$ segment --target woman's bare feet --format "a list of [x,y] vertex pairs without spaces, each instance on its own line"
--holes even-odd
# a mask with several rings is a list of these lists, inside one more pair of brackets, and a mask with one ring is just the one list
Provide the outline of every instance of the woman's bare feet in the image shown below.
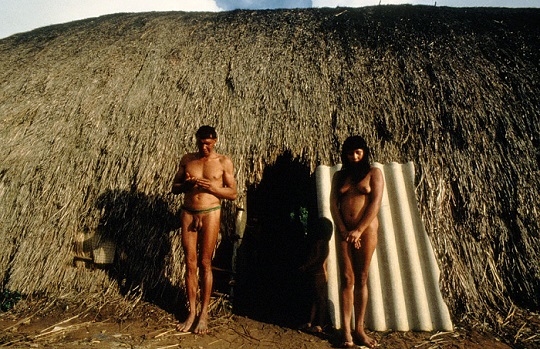
[[349,333],[344,333],[343,340],[341,343],[340,347],[343,348],[353,348],[356,346],[353,340],[353,338],[351,334]]
[[357,344],[365,346],[369,348],[373,348],[377,346],[377,341],[373,338],[369,336],[365,333],[365,331],[354,332],[354,337],[355,341]]
[[354,348],[356,346],[354,342],[352,341],[344,341],[341,345],[340,347],[343,348]]

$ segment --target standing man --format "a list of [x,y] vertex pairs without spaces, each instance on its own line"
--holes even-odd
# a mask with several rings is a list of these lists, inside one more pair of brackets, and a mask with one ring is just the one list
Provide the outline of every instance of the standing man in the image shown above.
[[[185,154],[181,159],[179,169],[174,178],[172,188],[172,194],[185,193],[181,214],[182,243],[187,268],[186,283],[187,294],[189,305],[189,314],[186,321],[177,326],[178,331],[187,332],[192,331],[202,335],[208,332],[208,310],[213,283],[213,279],[211,263],[216,245],[220,227],[221,207],[221,199],[235,200],[237,196],[236,181],[234,177],[234,166],[229,157],[217,153],[213,150],[218,139],[215,129],[210,126],[201,126],[196,133],[196,141],[198,152]],[[201,312],[195,327],[198,280],[198,268],[200,272],[201,288]]]

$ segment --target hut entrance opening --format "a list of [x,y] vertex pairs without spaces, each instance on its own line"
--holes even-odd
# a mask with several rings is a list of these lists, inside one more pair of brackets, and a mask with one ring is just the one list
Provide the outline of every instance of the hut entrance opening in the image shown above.
[[278,157],[275,163],[266,167],[260,183],[249,187],[247,194],[247,226],[237,255],[237,274],[233,305],[235,313],[248,316],[261,321],[287,326],[297,326],[308,318],[309,310],[309,290],[306,286],[306,276],[301,270],[308,254],[309,220],[317,213],[313,208],[315,191],[308,166],[287,152]]

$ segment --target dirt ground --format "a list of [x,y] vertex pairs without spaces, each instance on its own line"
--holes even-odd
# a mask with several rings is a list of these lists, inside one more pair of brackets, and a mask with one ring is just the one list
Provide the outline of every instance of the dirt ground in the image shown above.
[[[210,324],[211,332],[206,335],[184,334],[176,331],[175,326],[178,322],[173,315],[154,305],[142,302],[127,316],[119,316],[117,310],[110,304],[85,310],[83,306],[71,306],[67,304],[43,304],[37,311],[35,303],[31,306],[22,302],[11,311],[0,314],[0,347],[17,348],[140,348],[164,349],[169,348],[216,349],[235,348],[311,348],[318,349],[339,347],[339,334],[333,333],[317,336],[294,329],[261,322],[241,316],[230,314],[215,317]],[[471,330],[458,329],[454,332],[383,332],[372,333],[380,342],[379,348],[410,348],[433,349],[437,348],[504,349],[513,347],[503,343],[492,334]]]

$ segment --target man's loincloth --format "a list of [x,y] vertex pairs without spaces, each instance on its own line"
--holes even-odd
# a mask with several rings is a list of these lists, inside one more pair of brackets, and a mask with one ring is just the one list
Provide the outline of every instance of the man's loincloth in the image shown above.
[[220,205],[206,209],[197,210],[186,207],[183,204],[181,207],[181,210],[185,211],[191,214],[203,214],[207,213],[221,209],[221,205]]
[[191,215],[192,215],[192,220],[190,224],[189,223],[188,231],[200,231],[203,227],[203,217],[200,215],[204,215],[211,212],[216,211],[221,209],[221,205],[205,209],[202,209],[198,210],[189,208],[182,205],[181,210]]

